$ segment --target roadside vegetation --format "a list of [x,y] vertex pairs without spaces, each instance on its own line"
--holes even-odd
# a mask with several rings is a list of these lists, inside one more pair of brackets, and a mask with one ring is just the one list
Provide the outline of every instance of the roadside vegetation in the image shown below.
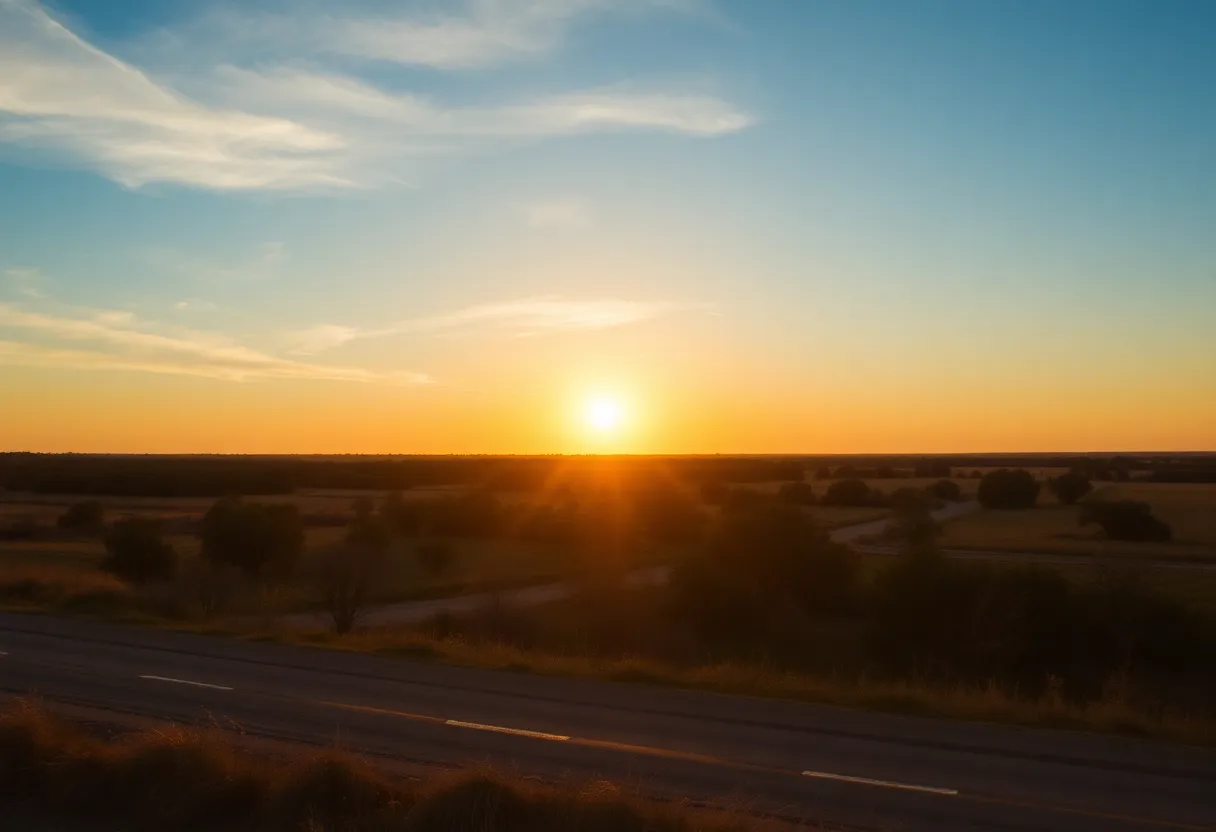
[[272,758],[234,746],[227,735],[172,728],[111,738],[88,733],[25,701],[0,712],[0,813],[27,812],[44,821],[52,818],[79,821],[82,829],[119,827],[131,830],[297,830],[359,832],[481,830],[530,830],[560,832],[666,832],[776,829],[779,824],[726,811],[715,812],[679,803],[650,803],[634,796],[634,789],[603,782],[580,785],[546,785],[486,769],[437,773],[425,780],[399,777],[339,750],[285,752]]

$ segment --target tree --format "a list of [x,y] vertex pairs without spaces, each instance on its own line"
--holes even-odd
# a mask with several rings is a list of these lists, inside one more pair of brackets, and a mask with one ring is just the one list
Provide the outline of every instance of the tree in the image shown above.
[[934,497],[925,491],[912,488],[901,488],[891,495],[892,516],[886,530],[886,536],[901,543],[910,552],[923,552],[933,550],[941,533],[941,527],[933,517]]
[[57,523],[58,527],[65,530],[86,534],[96,534],[104,529],[104,508],[100,501],[93,500],[74,503],[58,518]]
[[1088,477],[1078,472],[1070,472],[1058,476],[1050,481],[1050,488],[1060,502],[1067,505],[1073,505],[1092,490],[1092,484]]
[[954,502],[962,500],[962,491],[960,486],[955,482],[949,479],[941,479],[925,487],[926,492],[939,499]]
[[1098,524],[1109,539],[1142,542],[1168,542],[1173,538],[1170,526],[1153,515],[1150,507],[1147,503],[1131,500],[1093,501],[1082,504],[1079,519],[1080,525]]
[[150,518],[128,517],[115,521],[104,541],[107,556],[101,565],[104,570],[132,583],[139,584],[157,580],[168,580],[176,574],[177,562],[176,553],[171,545],[164,541],[160,522]]
[[340,635],[348,634],[367,610],[372,590],[381,578],[387,558],[387,546],[348,543],[330,547],[321,553],[318,563],[317,580],[322,603],[332,619],[335,632]]
[[829,486],[822,500],[823,505],[852,506],[864,506],[869,502],[871,495],[871,487],[861,479],[846,479],[834,482]]
[[846,547],[832,542],[804,512],[778,502],[723,514],[705,552],[680,564],[672,574],[670,588],[677,618],[691,622],[704,636],[722,640],[749,640],[772,635],[780,624],[778,610],[794,610],[805,619],[853,611],[860,597],[860,571],[858,557]]
[[203,517],[201,532],[203,557],[217,563],[226,563],[238,567],[251,576],[264,578],[289,574],[294,568],[303,549],[304,535],[299,513],[295,505],[247,503],[237,496],[218,500]]
[[789,482],[782,484],[778,490],[778,498],[789,505],[812,505],[815,501],[815,495],[813,487],[807,482]]
[[1001,469],[985,474],[979,484],[977,494],[979,502],[986,508],[1008,510],[1026,509],[1034,507],[1037,501],[1040,485],[1028,471],[1021,469]]

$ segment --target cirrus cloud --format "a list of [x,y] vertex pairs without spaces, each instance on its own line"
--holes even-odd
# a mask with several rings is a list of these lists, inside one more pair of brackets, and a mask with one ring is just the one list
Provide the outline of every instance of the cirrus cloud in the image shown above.
[[[356,75],[325,67],[326,55],[340,53],[375,59],[396,56],[399,63],[419,63],[442,69],[495,63],[518,53],[542,54],[550,50],[572,18],[586,13],[616,11],[618,6],[597,0],[479,0],[457,13],[437,17],[321,15],[245,20],[244,30],[265,35],[280,46],[282,60],[243,67],[242,55],[193,55],[194,40],[182,36],[151,72],[92,45],[33,0],[0,0],[0,142],[88,167],[128,187],[164,183],[222,191],[368,188],[411,179],[418,166],[438,153],[473,152],[489,144],[595,132],[652,131],[711,137],[744,129],[753,122],[752,116],[717,96],[641,85],[621,85],[472,104],[443,102],[409,90],[381,88]],[[639,7],[666,4],[636,0]]]
[[[335,381],[386,382],[425,384],[433,382],[426,374],[411,371],[379,372],[362,368],[322,365],[284,358],[236,343],[227,337],[213,333],[166,334],[149,331],[129,312],[117,310],[94,310],[86,314],[48,314],[0,302],[0,331],[18,331],[33,335],[34,339],[0,339],[0,359],[3,363],[95,369],[135,370],[198,376],[237,381],[274,378]],[[87,344],[88,348],[64,345]]]

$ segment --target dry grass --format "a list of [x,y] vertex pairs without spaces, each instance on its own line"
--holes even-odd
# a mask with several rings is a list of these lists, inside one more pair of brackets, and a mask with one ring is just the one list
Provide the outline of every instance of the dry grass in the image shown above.
[[135,593],[128,585],[113,576],[96,569],[58,564],[5,564],[0,570],[0,606],[19,609],[60,610],[71,612],[112,613],[132,608],[136,601]]
[[268,760],[233,746],[224,735],[172,729],[104,741],[67,724],[30,702],[21,702],[0,715],[0,805],[31,808],[44,813],[119,824],[130,830],[199,829],[315,830],[441,832],[511,830],[610,832],[684,832],[690,830],[745,830],[773,826],[763,820],[706,811],[678,804],[653,804],[626,796],[624,790],[603,784],[555,787],[505,777],[487,769],[444,774],[421,784],[394,778],[357,758],[335,752],[303,752],[287,760]]
[[1101,485],[1094,493],[1104,499],[1134,499],[1149,503],[1156,514],[1172,526],[1175,538],[1171,543],[1136,543],[1106,540],[1095,526],[1082,527],[1078,523],[1078,507],[1055,504],[1049,494],[1041,494],[1038,507],[1024,511],[982,510],[947,523],[940,543],[944,548],[983,549],[1070,554],[1089,554],[1119,558],[1181,558],[1216,559],[1216,484],[1119,483]]
[[501,642],[472,640],[457,636],[438,638],[416,631],[386,629],[362,631],[340,637],[329,633],[261,633],[258,638],[421,660],[431,660],[467,666],[609,681],[644,683],[738,695],[789,700],[898,713],[1049,728],[1064,728],[1150,737],[1216,747],[1216,716],[1164,711],[1148,712],[1120,690],[1111,690],[1104,699],[1085,706],[1071,705],[1055,694],[1036,699],[1017,698],[993,684],[980,688],[824,676],[786,670],[762,663],[724,662],[686,666],[634,656],[607,658],[522,648]]

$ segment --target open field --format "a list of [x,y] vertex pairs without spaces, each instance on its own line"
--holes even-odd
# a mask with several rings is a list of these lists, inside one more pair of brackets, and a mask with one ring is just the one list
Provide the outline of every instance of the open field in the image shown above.
[[1078,507],[1058,505],[1049,494],[1041,494],[1037,508],[1024,511],[982,510],[947,523],[940,543],[945,548],[998,550],[1076,554],[1117,557],[1216,558],[1216,484],[1130,483],[1110,483],[1097,485],[1093,495],[1102,499],[1132,499],[1149,503],[1156,515],[1170,524],[1174,532],[1174,541],[1167,543],[1141,543],[1106,540],[1095,526],[1082,527],[1078,523]]

